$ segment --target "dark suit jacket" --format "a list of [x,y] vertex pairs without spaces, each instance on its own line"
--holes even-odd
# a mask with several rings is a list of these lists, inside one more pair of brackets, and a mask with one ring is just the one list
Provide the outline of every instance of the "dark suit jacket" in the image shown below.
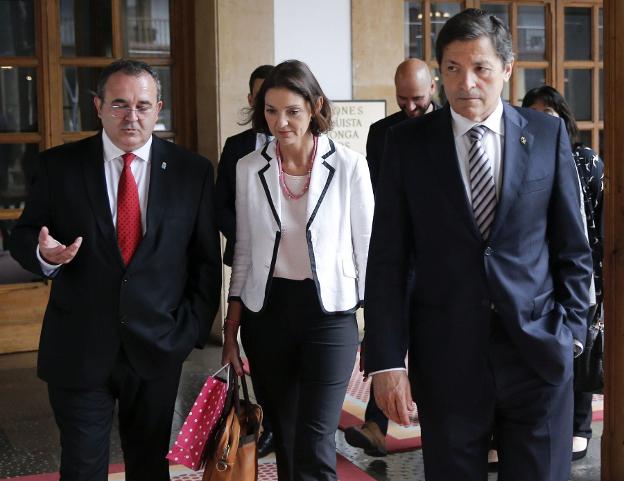
[[12,234],[11,253],[26,269],[42,275],[36,251],[39,230],[44,224],[59,242],[69,245],[77,236],[83,236],[83,243],[74,260],[61,267],[52,282],[51,294],[44,318],[39,350],[38,375],[50,383],[72,388],[85,388],[102,385],[110,374],[122,348],[136,373],[146,379],[157,377],[165,370],[179,366],[195,345],[202,345],[206,340],[219,304],[221,283],[219,241],[213,205],[213,170],[208,160],[154,136],[152,146],[146,234],[126,269],[123,263],[116,239],[105,182],[102,140],[100,134],[81,141],[60,146],[41,153],[39,171],[25,209]]
[[[386,135],[389,128],[408,119],[403,109],[372,124],[369,129],[366,147],[366,155],[369,167],[373,189],[375,192],[377,187],[384,150]],[[433,110],[440,108],[436,104],[432,102]]]
[[256,133],[249,129],[227,138],[219,161],[216,188],[217,217],[219,229],[227,240],[223,261],[228,266],[232,265],[236,235],[236,218],[235,203],[236,181],[236,165],[239,159],[255,150],[256,142]]
[[[389,130],[387,140],[384,170],[376,195],[376,205],[366,279],[366,368],[368,372],[403,366],[408,343],[410,350],[410,377],[435,376],[455,390],[461,382],[467,362],[486,352],[492,329],[492,309],[497,312],[502,328],[522,355],[522,360],[547,382],[555,385],[565,382],[572,374],[573,338],[585,343],[589,285],[592,268],[591,252],[584,232],[580,211],[578,180],[564,123],[558,119],[526,109],[518,109],[504,104],[504,136],[502,188],[489,240],[484,242],[478,230],[460,173],[448,106],[418,119],[404,122]],[[410,322],[402,316],[405,278],[408,268],[406,261],[410,253],[414,253],[416,282]]]

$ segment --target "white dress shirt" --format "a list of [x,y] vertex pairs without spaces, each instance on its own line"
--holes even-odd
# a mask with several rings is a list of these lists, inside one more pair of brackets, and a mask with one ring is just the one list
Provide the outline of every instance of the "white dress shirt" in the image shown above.
[[[112,216],[113,224],[116,228],[117,220],[117,193],[119,181],[124,164],[122,156],[125,152],[116,146],[103,130],[103,136],[104,168],[106,180],[108,197]],[[149,188],[152,137],[150,136],[145,144],[132,152],[136,157],[131,164],[131,169],[137,185],[141,214],[142,230],[144,235],[146,230],[146,222],[147,204]]]
[[[104,160],[104,171],[113,224],[116,228],[117,218],[117,193],[119,181],[124,164],[122,156],[125,152],[116,146],[103,130],[102,135]],[[132,152],[136,157],[131,164],[131,169],[137,185],[141,213],[142,231],[145,235],[146,227],[146,219],[150,172],[152,136],[150,136],[145,144]],[[45,275],[49,277],[61,266],[47,263],[43,259],[37,245],[36,254]],[[50,236],[54,237],[54,232],[50,232]]]
[[452,126],[457,154],[460,170],[466,191],[468,202],[472,203],[471,187],[469,177],[469,152],[472,144],[471,140],[467,134],[475,125],[483,125],[487,128],[481,141],[489,162],[491,166],[497,194],[497,200],[500,200],[500,193],[502,182],[502,163],[504,140],[503,105],[500,99],[494,110],[486,120],[481,122],[476,122],[468,119],[458,114],[451,107]]

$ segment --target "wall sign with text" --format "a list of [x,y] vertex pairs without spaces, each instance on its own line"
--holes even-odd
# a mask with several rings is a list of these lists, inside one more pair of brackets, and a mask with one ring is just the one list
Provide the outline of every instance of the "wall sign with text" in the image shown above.
[[366,142],[370,125],[386,116],[386,104],[385,100],[363,100],[341,101],[337,100],[332,102],[333,112],[332,111],[333,128],[327,135],[335,141],[339,142],[360,153],[366,156]]

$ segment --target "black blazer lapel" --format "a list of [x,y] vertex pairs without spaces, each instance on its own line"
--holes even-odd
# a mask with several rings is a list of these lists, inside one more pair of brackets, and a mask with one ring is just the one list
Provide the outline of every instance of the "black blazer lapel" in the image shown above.
[[516,198],[518,190],[523,180],[530,149],[533,141],[533,136],[525,130],[527,123],[526,119],[519,114],[517,110],[504,102],[504,128],[503,171],[502,184],[494,221],[491,229],[490,238],[494,237],[503,224],[511,206]]
[[268,201],[273,215],[279,229],[281,232],[281,222],[280,217],[281,209],[281,205],[279,189],[279,179],[276,183],[275,178],[278,178],[277,170],[278,168],[277,163],[268,152],[268,148],[272,144],[266,143],[262,150],[262,156],[267,160],[267,164],[258,171],[259,178]]
[[169,172],[177,167],[173,159],[167,159],[167,148],[166,141],[154,136],[153,137],[151,151],[149,188],[148,195],[146,222],[146,232],[130,263],[130,266],[149,250],[149,246],[155,241],[155,237],[159,226],[162,221],[170,189]]
[[[326,139],[328,144],[321,155],[317,154],[315,159],[310,181],[310,186],[308,192],[308,200],[307,209],[308,221],[306,227],[309,229],[323,200],[335,173],[335,168],[333,165],[333,156],[336,151],[334,143],[329,137],[323,136],[319,138],[319,151],[322,152],[321,147]],[[317,165],[322,161],[321,166]]]
[[105,245],[109,248],[109,252],[122,268],[124,267],[117,241],[115,228],[114,228],[108,195],[104,167],[104,159],[102,139],[101,133],[90,139],[88,151],[85,155],[85,162],[82,161],[85,184],[92,210],[101,234],[106,241]]
[[477,239],[483,240],[476,224],[469,200],[466,194],[466,190],[459,166],[452,126],[450,108],[448,104],[437,114],[430,114],[432,120],[428,124],[428,138],[432,140],[427,143],[432,168],[438,175],[440,183],[440,189],[443,194],[448,196],[455,209],[468,228]]

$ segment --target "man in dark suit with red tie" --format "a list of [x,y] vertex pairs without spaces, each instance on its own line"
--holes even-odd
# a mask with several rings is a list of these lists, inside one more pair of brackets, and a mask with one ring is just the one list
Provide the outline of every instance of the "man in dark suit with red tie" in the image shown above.
[[[557,118],[503,103],[500,96],[513,68],[512,42],[508,30],[499,19],[481,10],[469,9],[448,20],[438,35],[435,49],[449,105],[426,116],[401,123],[389,130],[375,209],[366,280],[365,371],[372,375],[377,403],[389,418],[406,425],[413,396],[417,403],[422,435],[426,481],[487,480],[487,455],[492,433],[496,435],[499,458],[499,478],[508,481],[567,481],[570,475],[572,444],[572,358],[584,349],[592,259],[582,220],[579,183],[564,122]],[[412,254],[415,283],[409,318],[405,317],[405,282],[411,266],[406,261]],[[409,348],[409,375],[403,360]]]
[[103,69],[94,102],[104,130],[90,138],[41,152],[37,175],[23,214],[12,233],[11,254],[28,270],[53,279],[49,302],[45,313],[38,356],[38,375],[48,383],[49,397],[60,432],[62,453],[60,472],[62,481],[103,481],[107,479],[110,431],[116,402],[119,410],[119,427],[128,481],[169,481],[167,454],[173,413],[182,364],[192,349],[205,343],[219,304],[221,281],[219,242],[213,203],[213,170],[208,160],[152,135],[162,105],[159,80],[154,70],[143,62],[119,60]]

